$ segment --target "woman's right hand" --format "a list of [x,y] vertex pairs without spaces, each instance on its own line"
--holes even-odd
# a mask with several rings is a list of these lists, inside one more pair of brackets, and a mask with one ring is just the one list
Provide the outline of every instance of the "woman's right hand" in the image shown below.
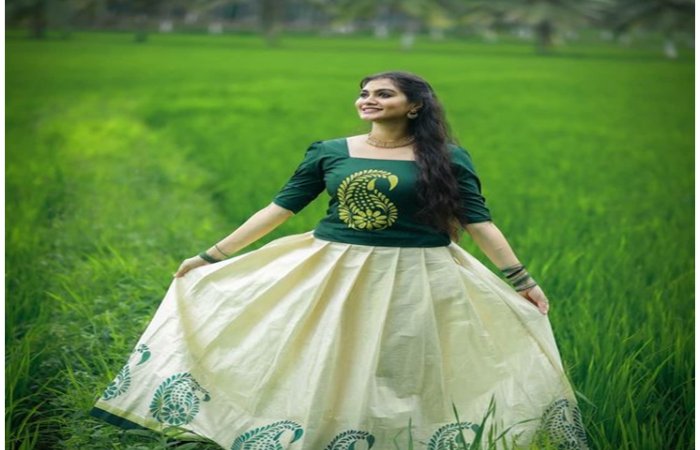
[[203,260],[200,256],[195,256],[184,260],[179,267],[177,271],[173,276],[176,277],[181,277],[191,270],[195,268],[209,264],[209,263]]

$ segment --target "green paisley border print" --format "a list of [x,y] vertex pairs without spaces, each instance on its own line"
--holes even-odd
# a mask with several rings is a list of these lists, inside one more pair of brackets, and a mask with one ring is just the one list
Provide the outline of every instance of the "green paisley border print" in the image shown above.
[[154,395],[150,405],[150,411],[154,418],[160,422],[169,425],[177,426],[186,424],[191,422],[200,410],[200,401],[207,402],[210,400],[209,392],[200,385],[189,372],[183,372],[172,375],[159,385]]
[[547,440],[551,443],[556,445],[558,449],[565,450],[589,450],[587,438],[580,411],[577,405],[573,401],[566,399],[561,399],[552,403],[543,413],[540,431],[544,434]]
[[[460,431],[470,431],[475,433],[479,430],[479,425],[469,422],[454,422],[440,427],[431,437],[428,446],[428,450],[448,450],[461,448],[462,444],[462,439],[463,433]],[[468,449],[471,445],[471,442],[465,442]]]
[[324,450],[354,450],[354,444],[361,441],[366,441],[370,450],[375,443],[375,437],[371,434],[369,432],[357,430],[348,430],[337,434]]
[[136,348],[130,355],[127,363],[121,369],[113,381],[109,383],[101,398],[103,400],[111,400],[125,393],[129,389],[131,382],[132,361],[136,355],[140,355],[139,363],[133,364],[133,367],[139,366],[149,360],[151,355],[149,347],[145,344],[139,344]]
[[284,450],[279,439],[286,430],[293,433],[292,439],[290,444],[300,439],[304,432],[302,427],[294,421],[284,420],[267,425],[255,428],[244,433],[235,439],[230,450]]

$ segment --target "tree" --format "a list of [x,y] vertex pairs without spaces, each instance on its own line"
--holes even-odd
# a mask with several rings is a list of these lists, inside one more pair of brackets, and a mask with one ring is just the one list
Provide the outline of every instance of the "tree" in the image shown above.
[[65,38],[69,36],[69,32],[72,20],[76,10],[85,0],[81,1],[75,0],[6,0],[6,15],[8,24],[17,25],[17,24],[28,25],[30,38],[43,39],[47,37],[48,29],[51,28],[60,32],[61,37]]
[[7,17],[9,22],[20,22],[27,21],[29,25],[30,36],[37,39],[41,39],[45,38],[48,25],[48,0],[6,0],[5,4]]
[[281,26],[284,10],[284,0],[261,0],[260,19],[260,23],[263,34],[268,44],[269,45],[273,46],[278,44],[278,37],[281,30]]
[[694,8],[695,4],[693,0],[619,0],[612,11],[608,21],[616,37],[624,32],[635,29],[661,33],[665,39],[664,46],[664,54],[669,58],[677,58],[676,38],[683,34],[692,36],[694,28]]
[[133,25],[135,30],[135,35],[134,37],[136,42],[145,42],[151,29],[151,18],[158,13],[161,7],[163,0],[131,0],[127,2],[129,8],[130,16],[133,21]]
[[452,23],[449,5],[458,0],[335,0],[323,1],[315,0],[331,16],[344,21],[368,21],[373,28],[376,37],[386,37],[392,28],[400,28],[403,32],[402,41],[404,48],[410,48],[414,42],[415,34],[421,26],[425,25],[429,27],[444,28]]
[[602,21],[605,15],[606,8],[611,5],[612,0],[494,0],[490,1],[479,1],[469,2],[464,9],[462,15],[464,23],[471,25],[478,25],[490,28],[521,26],[529,28],[536,37],[536,49],[541,52],[549,52],[553,45],[555,36],[561,33],[573,31],[582,26],[595,22]]

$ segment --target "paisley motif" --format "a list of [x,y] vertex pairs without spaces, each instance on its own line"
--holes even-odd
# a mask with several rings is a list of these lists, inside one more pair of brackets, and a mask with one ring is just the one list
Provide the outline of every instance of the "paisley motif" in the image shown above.
[[585,431],[583,425],[580,411],[577,405],[572,401],[565,399],[560,399],[551,404],[543,414],[542,419],[541,428],[549,442],[555,445],[558,450],[588,450],[589,448]]
[[398,217],[398,209],[385,194],[376,188],[377,179],[386,179],[389,184],[389,190],[393,190],[399,182],[398,177],[390,172],[383,170],[376,170],[370,169],[353,173],[344,179],[339,186],[337,193],[339,204],[338,210],[340,219],[352,229],[369,231],[386,229],[393,225]]
[[107,387],[101,397],[104,400],[110,400],[117,397],[127,391],[129,387],[131,382],[130,369],[128,363],[122,367],[122,368],[118,373],[115,378]]
[[[479,425],[469,422],[461,422],[457,423],[452,423],[441,427],[433,434],[428,444],[428,450],[450,450],[463,448],[462,444],[462,435],[468,441],[479,429]],[[470,442],[465,442],[467,449],[471,446]]]
[[191,422],[199,411],[200,401],[208,402],[210,399],[209,393],[197,383],[190,373],[182,372],[171,376],[158,386],[150,405],[150,413],[160,422],[169,425],[179,426]]
[[136,349],[135,353],[140,353],[141,357],[138,363],[136,364],[137,366],[142,364],[149,360],[151,353],[149,347],[145,344],[140,344]]
[[324,450],[353,450],[356,442],[362,441],[366,441],[369,449],[371,449],[375,441],[375,437],[371,434],[365,431],[353,430],[347,430],[339,434],[326,446]]
[[303,430],[300,425],[292,421],[284,420],[250,430],[239,436],[232,445],[231,450],[285,450],[279,440],[283,433],[288,432],[293,433],[290,443],[297,441],[303,434]]
[[[110,400],[119,396],[126,392],[129,388],[131,384],[131,367],[139,366],[144,363],[149,359],[151,354],[148,346],[144,344],[140,344],[131,354],[126,365],[124,365],[115,378],[107,387],[101,398],[104,400]],[[139,363],[133,364],[133,360],[140,355]]]

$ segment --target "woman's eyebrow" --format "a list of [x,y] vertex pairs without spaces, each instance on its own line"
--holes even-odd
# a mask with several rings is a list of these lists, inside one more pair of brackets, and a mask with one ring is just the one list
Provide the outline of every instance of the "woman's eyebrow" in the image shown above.
[[[375,92],[379,92],[384,91],[392,93],[396,93],[396,91],[392,89],[388,88],[378,88],[380,89],[376,89]],[[362,89],[361,91],[362,93],[366,92],[370,92],[366,89]]]

